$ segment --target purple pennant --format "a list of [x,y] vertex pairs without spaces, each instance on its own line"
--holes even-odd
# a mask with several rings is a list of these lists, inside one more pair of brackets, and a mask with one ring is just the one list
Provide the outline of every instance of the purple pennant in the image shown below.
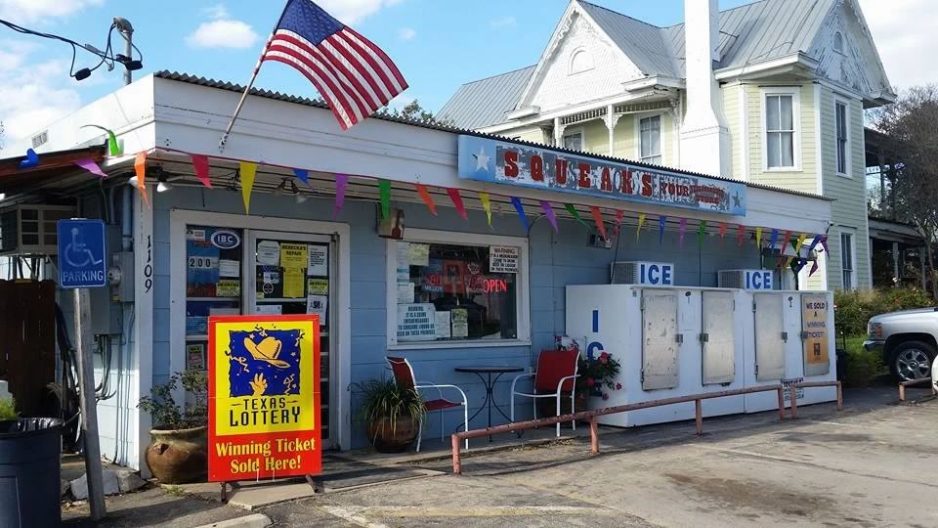
[[336,194],[334,214],[334,218],[338,217],[344,205],[345,193],[348,181],[348,176],[343,174],[336,174]]
[[556,215],[548,201],[540,201],[540,204],[544,213],[555,233],[559,233]]
[[814,260],[812,264],[812,266],[809,272],[809,278],[815,274],[818,270],[819,266],[816,260]]
[[684,238],[686,230],[687,224],[687,218],[681,218],[679,226],[679,246],[682,247],[684,242]]
[[829,249],[827,244],[828,240],[827,234],[821,237],[820,243],[824,249],[825,253],[829,253]]
[[809,247],[808,253],[809,255],[814,251],[816,247],[820,242],[822,238],[822,235],[817,234],[814,238]]
[[516,197],[511,197],[511,202],[514,207],[519,215],[519,219],[526,232],[529,231],[529,224],[524,211],[523,206],[520,199]]
[[92,159],[81,159],[74,162],[76,165],[89,172],[102,178],[107,178],[107,174],[103,172],[99,165]]
[[293,169],[294,175],[298,179],[304,184],[308,186],[309,185],[308,176],[308,171],[304,169]]

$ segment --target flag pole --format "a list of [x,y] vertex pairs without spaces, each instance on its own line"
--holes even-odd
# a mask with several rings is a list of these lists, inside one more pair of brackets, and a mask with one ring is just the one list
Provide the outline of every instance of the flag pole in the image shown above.
[[237,119],[249,93],[258,75],[264,59],[275,33],[279,27],[288,8],[294,0],[288,0],[269,37],[259,58],[251,78],[240,98],[233,115],[222,136],[219,143],[219,152],[223,153],[229,136],[234,124]]

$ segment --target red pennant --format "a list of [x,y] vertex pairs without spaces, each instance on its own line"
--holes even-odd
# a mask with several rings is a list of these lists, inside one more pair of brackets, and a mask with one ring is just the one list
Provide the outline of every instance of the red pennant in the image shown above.
[[620,233],[622,224],[624,219],[624,210],[617,210],[615,218],[616,224],[614,230],[613,236],[618,237]]
[[592,216],[596,225],[598,231],[604,240],[608,240],[601,211],[598,206],[592,206],[591,209]]
[[724,239],[727,233],[727,229],[728,227],[726,223],[722,222],[719,225],[719,235],[721,239]]
[[207,156],[203,155],[193,154],[191,157],[192,163],[197,177],[204,186],[211,189],[212,187],[209,172],[209,161]]
[[435,216],[438,214],[436,208],[435,204],[426,186],[422,184],[417,183],[416,187],[418,194],[427,207],[430,212]]
[[792,237],[792,233],[790,230],[785,232],[783,236],[782,246],[780,252],[782,254],[784,254],[785,250],[787,247],[790,241],[791,235]]
[[447,192],[451,199],[460,217],[467,221],[468,218],[467,213],[461,197],[458,190],[459,189],[449,188],[448,187]]
[[746,227],[740,223],[737,227],[737,233],[736,237],[737,245],[741,247],[744,244],[746,232]]

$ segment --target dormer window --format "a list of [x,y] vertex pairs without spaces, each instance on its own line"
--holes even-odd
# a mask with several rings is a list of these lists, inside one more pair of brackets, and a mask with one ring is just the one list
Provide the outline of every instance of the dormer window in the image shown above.
[[570,67],[569,72],[571,75],[594,69],[594,63],[592,55],[586,49],[580,49],[573,52],[570,61]]
[[836,32],[834,36],[833,48],[835,52],[842,54],[844,53],[844,41],[843,36],[841,32]]

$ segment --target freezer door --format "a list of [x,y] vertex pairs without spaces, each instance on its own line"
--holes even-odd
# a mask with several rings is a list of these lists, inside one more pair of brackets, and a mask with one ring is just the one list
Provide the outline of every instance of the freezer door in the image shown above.
[[799,336],[784,336],[782,305],[783,297],[776,293],[755,293],[754,298],[756,374],[757,381],[779,380],[785,377],[785,339],[797,339]]
[[644,390],[652,390],[673,388],[678,385],[678,356],[679,338],[677,324],[677,292],[644,290],[642,302],[642,349],[643,359],[642,386]]
[[703,291],[702,296],[702,331],[701,335],[702,347],[702,384],[707,385],[731,383],[735,377],[734,294],[729,292]]
[[801,298],[802,304],[802,322],[804,353],[804,372],[806,377],[827,375],[830,370],[829,344],[828,296],[824,294],[803,294]]

